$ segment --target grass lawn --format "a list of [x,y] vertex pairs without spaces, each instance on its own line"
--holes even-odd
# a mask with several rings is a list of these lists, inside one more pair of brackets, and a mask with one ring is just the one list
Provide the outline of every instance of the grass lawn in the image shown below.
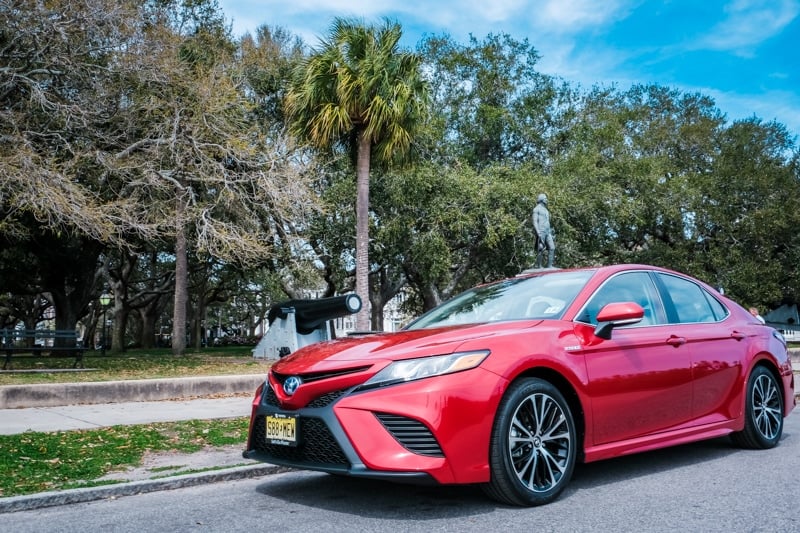
[[[15,435],[0,435],[0,498],[48,491],[108,484],[116,481],[98,481],[103,475],[140,464],[147,452],[194,452],[209,447],[218,447],[239,444],[244,448],[249,418],[241,418],[169,422],[61,432],[31,432]],[[13,371],[0,372],[0,385],[183,377],[203,375],[266,374],[272,362],[253,359],[251,346],[211,347],[179,357],[171,355],[169,349],[149,350],[131,350],[125,353],[102,356],[99,351],[88,351],[84,357],[85,371],[70,371],[75,358],[25,355],[12,357]]]
[[245,417],[227,419],[184,421],[125,426],[86,430],[47,433],[41,432],[29,432],[17,435],[0,435],[0,497],[6,497],[58,490],[109,484],[116,481],[95,481],[107,473],[139,465],[146,452],[195,452],[207,447],[216,447],[239,444],[244,448],[249,418]]
[[102,357],[99,351],[87,351],[84,356],[85,371],[70,371],[74,361],[74,357],[63,357],[16,355],[12,358],[12,371],[0,371],[0,385],[123,380],[196,376],[203,375],[265,374],[272,362],[252,358],[252,346],[229,346],[231,347],[206,348],[197,352],[188,352],[182,356],[173,356],[168,349],[142,350],[131,350],[122,354],[109,353]]

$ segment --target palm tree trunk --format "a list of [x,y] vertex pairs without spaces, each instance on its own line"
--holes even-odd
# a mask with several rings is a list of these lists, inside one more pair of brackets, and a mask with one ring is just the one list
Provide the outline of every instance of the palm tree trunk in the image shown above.
[[368,330],[370,326],[369,270],[368,248],[369,244],[369,181],[371,144],[362,129],[358,135],[357,167],[356,232],[356,292],[362,300],[362,307],[356,316],[356,330],[364,331]]

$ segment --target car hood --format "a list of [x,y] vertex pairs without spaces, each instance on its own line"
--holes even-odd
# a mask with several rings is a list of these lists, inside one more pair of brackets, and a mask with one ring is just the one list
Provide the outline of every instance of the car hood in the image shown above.
[[[299,374],[313,372],[325,372],[338,368],[354,367],[370,365],[380,361],[390,361],[453,353],[466,342],[482,339],[486,339],[488,343],[480,348],[490,348],[490,337],[508,334],[515,331],[531,328],[542,320],[525,320],[512,322],[454,326],[387,333],[379,333],[354,336],[309,345],[278,361],[272,367],[273,371],[282,374]],[[479,349],[475,345],[469,349]]]

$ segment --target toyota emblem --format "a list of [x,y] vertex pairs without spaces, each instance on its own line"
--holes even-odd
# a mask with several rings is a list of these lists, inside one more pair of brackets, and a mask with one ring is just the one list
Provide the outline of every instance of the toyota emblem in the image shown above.
[[294,394],[298,388],[302,383],[302,379],[297,376],[289,376],[283,384],[283,389],[286,394],[290,396]]

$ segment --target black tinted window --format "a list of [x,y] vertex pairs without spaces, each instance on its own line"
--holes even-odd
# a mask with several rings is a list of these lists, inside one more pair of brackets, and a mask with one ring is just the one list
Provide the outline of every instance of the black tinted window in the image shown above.
[[715,322],[722,319],[727,313],[724,307],[711,295],[700,286],[688,280],[670,275],[661,274],[660,278],[664,285],[673,305],[677,320],[670,320],[682,323]]
[[717,321],[724,319],[728,314],[727,308],[726,308],[715,298],[711,295],[704,291],[709,302],[715,315]]

